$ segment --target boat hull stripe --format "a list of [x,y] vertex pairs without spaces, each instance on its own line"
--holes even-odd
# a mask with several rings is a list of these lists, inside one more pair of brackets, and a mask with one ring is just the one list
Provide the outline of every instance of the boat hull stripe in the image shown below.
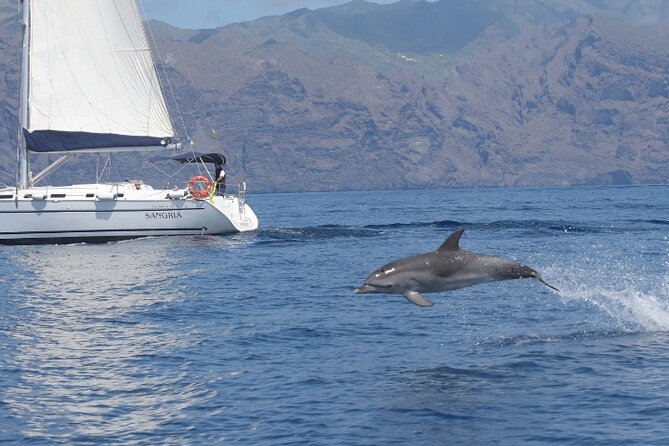
[[198,227],[196,228],[153,228],[131,229],[101,229],[79,230],[40,231],[14,232],[0,232],[0,236],[14,236],[18,235],[22,236],[58,234],[64,234],[71,233],[69,234],[108,233],[141,233],[143,234],[149,232],[166,232],[201,231],[203,227]]
[[98,209],[82,210],[34,210],[24,211],[20,210],[12,211],[0,211],[0,215],[9,214],[44,214],[49,213],[53,214],[58,213],[65,213],[69,214],[76,213],[117,213],[140,212],[146,213],[147,212],[177,212],[198,210],[200,211],[206,209],[202,207],[200,208],[180,208],[158,209],[116,209],[102,210]]

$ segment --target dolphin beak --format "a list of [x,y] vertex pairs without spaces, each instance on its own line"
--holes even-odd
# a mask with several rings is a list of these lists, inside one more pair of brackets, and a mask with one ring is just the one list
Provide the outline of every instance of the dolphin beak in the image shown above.
[[361,285],[363,286],[358,287],[353,290],[354,294],[362,294],[371,292],[377,289],[373,286],[365,284]]

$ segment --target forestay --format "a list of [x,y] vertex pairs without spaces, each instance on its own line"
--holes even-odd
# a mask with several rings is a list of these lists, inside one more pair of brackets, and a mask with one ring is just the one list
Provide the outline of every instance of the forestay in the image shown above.
[[91,150],[96,151],[152,146],[166,146],[175,133],[172,126],[154,67],[140,15],[134,0],[30,0],[30,58],[29,111],[28,130],[24,129],[28,150],[40,152],[53,152]]

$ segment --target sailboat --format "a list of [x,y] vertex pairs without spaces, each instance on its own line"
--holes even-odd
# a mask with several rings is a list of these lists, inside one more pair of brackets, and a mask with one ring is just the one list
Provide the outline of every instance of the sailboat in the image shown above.
[[[135,0],[19,0],[23,39],[17,185],[0,189],[0,243],[12,244],[90,242],[165,235],[221,234],[255,230],[259,221],[245,199],[245,182],[233,193],[217,193],[213,182],[203,175],[191,178],[181,189],[155,189],[139,180],[59,186],[43,186],[41,181],[75,154],[87,153],[104,154],[133,151],[176,150],[179,146],[157,75],[141,16]],[[61,154],[60,158],[34,177],[30,171],[29,158],[30,154]]]

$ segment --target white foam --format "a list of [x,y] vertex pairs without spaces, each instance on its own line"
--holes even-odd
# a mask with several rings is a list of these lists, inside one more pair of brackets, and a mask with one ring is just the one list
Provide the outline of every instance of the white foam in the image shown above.
[[645,329],[651,331],[669,331],[669,305],[665,299],[661,299],[654,293],[648,293],[640,291],[631,286],[621,289],[608,289],[601,287],[589,287],[583,285],[577,288],[563,288],[560,294],[564,300],[577,299],[586,301],[606,312],[613,318],[622,323],[627,322],[635,322]]
[[[563,267],[547,268],[545,277],[550,277],[557,287],[561,290],[559,294],[563,301],[577,300],[586,301],[605,312],[622,326],[628,326],[631,322],[646,331],[669,331],[669,260],[665,265],[664,271],[656,274],[648,271],[631,271],[630,262],[614,261],[607,266],[599,262],[584,263],[579,267],[569,271]],[[596,265],[596,271],[587,271],[588,265]]]

